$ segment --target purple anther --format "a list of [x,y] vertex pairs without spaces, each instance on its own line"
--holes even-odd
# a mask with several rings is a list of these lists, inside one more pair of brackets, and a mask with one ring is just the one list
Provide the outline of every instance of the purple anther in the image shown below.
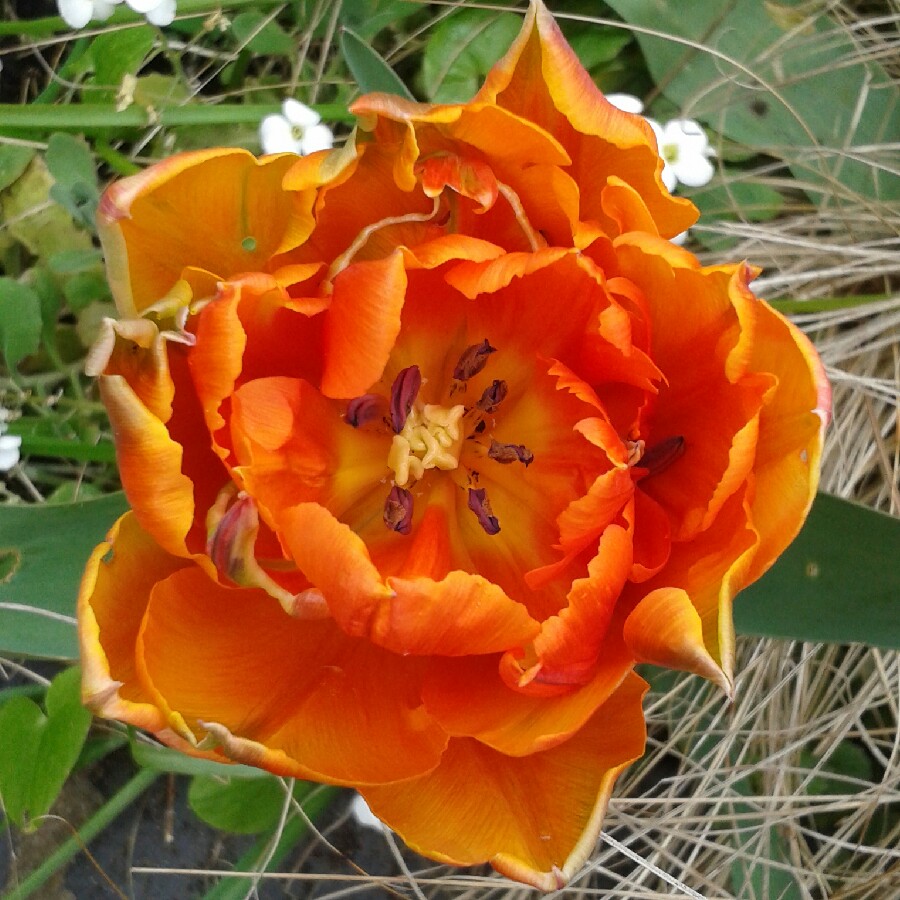
[[461,355],[453,373],[453,378],[460,382],[466,382],[480,372],[484,367],[490,354],[497,350],[489,344],[488,340],[484,339],[481,343],[472,345],[466,348]]
[[492,439],[488,454],[490,458],[502,464],[509,464],[517,461],[523,463],[526,467],[532,463],[534,459],[534,453],[523,445],[518,445],[510,443],[502,443]]
[[421,374],[418,366],[413,365],[400,371],[393,382],[391,390],[390,408],[391,422],[394,432],[398,434],[402,431],[419,391],[421,384]]
[[347,423],[357,428],[379,416],[384,402],[379,395],[368,393],[350,400],[348,404],[345,418]]
[[508,386],[506,382],[502,380],[494,380],[490,386],[484,390],[480,399],[476,404],[476,408],[488,414],[493,413],[500,405],[506,397],[508,392]]
[[385,502],[383,514],[384,523],[390,529],[401,534],[409,534],[411,529],[413,513],[413,497],[410,491],[395,485],[391,490]]
[[658,474],[675,462],[685,451],[685,440],[683,436],[671,436],[655,444],[647,450],[639,460],[638,465],[648,470],[648,476]]
[[500,526],[497,518],[493,514],[490,503],[486,496],[486,491],[482,488],[477,489],[473,488],[468,488],[468,508],[475,513],[480,525],[488,535],[494,535],[500,532]]

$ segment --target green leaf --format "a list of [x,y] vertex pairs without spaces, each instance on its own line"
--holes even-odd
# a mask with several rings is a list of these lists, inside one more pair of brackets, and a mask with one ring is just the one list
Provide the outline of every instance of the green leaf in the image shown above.
[[[0,584],[0,655],[14,655],[71,660],[77,659],[77,645],[74,623],[41,616],[40,609],[62,616],[73,617],[80,578],[89,554],[102,539],[116,518],[128,508],[124,496],[120,493],[69,505],[5,505],[0,508],[0,560],[10,561],[10,569]],[[32,608],[34,612],[3,608],[2,603],[12,603]]]
[[57,675],[46,693],[46,716],[33,701],[24,697],[16,697],[0,709],[0,791],[8,817],[21,828],[29,818],[34,819],[48,812],[80,754],[91,720],[91,715],[80,703],[80,669],[72,668]]
[[84,140],[65,133],[57,133],[50,136],[46,157],[47,167],[56,183],[69,190],[80,184],[97,189],[97,176],[93,156]]
[[94,80],[96,84],[118,88],[126,74],[136,75],[154,46],[157,34],[156,29],[148,24],[130,28],[103,32],[92,41],[90,52],[94,68]]
[[896,566],[897,549],[900,545],[900,520],[825,494],[818,494],[805,526],[798,537],[766,576],[739,595],[734,606],[736,628],[741,633],[799,640],[842,643],[857,642],[900,650],[900,617],[897,613],[900,594],[900,567]]
[[900,179],[886,167],[875,165],[870,146],[882,144],[900,132],[900,91],[885,69],[872,62],[856,62],[861,55],[850,33],[827,15],[809,16],[803,35],[791,35],[783,18],[773,14],[772,4],[751,0],[713,0],[690,4],[688,13],[683,4],[648,0],[607,0],[624,21],[663,34],[663,38],[639,32],[635,33],[652,77],[674,103],[728,137],[758,151],[785,158],[798,180],[812,184],[814,193],[862,196],[889,202],[900,199]]
[[40,298],[31,287],[9,278],[0,278],[0,352],[7,368],[11,373],[23,358],[37,351],[40,341],[42,323]]
[[232,31],[239,44],[254,53],[269,56],[291,56],[295,51],[294,39],[274,20],[264,21],[272,18],[260,12],[246,12],[238,14],[232,21]]
[[0,190],[4,190],[22,175],[36,153],[35,149],[9,144],[0,144]]
[[255,834],[274,827],[278,822],[285,800],[284,789],[280,781],[270,775],[266,777],[252,780],[197,776],[192,779],[188,793],[188,802],[195,814],[201,819],[217,829],[238,834]]
[[342,54],[352,75],[363,93],[382,92],[397,95],[413,101],[414,97],[404,83],[383,58],[376,53],[365,41],[348,28],[342,28],[340,38],[340,46]]
[[514,14],[479,9],[463,8],[446,17],[431,35],[425,48],[422,65],[422,85],[429,98],[435,102],[448,103],[467,101],[475,94],[489,70],[509,47],[521,28],[521,18]]
[[99,250],[92,248],[88,249],[68,249],[58,251],[47,258],[47,264],[51,271],[60,275],[69,275],[100,268],[102,264],[102,256]]
[[343,3],[340,12],[340,24],[365,40],[370,40],[380,31],[389,26],[399,26],[405,19],[419,12],[415,4],[411,4],[406,0],[367,0],[369,2]]
[[215,777],[219,779],[242,779],[257,780],[268,777],[267,773],[259,769],[241,764],[220,763],[213,760],[190,756],[172,749],[139,741],[132,740],[131,747],[133,757],[136,763],[142,767],[156,771],[194,776]]
[[64,284],[63,291],[70,309],[76,312],[83,309],[93,302],[109,301],[111,298],[107,280],[101,271],[95,272],[81,272],[68,279]]

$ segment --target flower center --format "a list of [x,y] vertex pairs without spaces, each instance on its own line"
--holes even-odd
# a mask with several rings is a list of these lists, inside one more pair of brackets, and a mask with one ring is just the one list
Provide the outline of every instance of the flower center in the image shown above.
[[466,409],[463,405],[447,406],[427,404],[412,406],[399,434],[394,435],[388,457],[388,465],[394,473],[395,484],[403,489],[411,482],[421,479],[426,471],[434,468],[449,471],[457,468],[463,440],[461,421]]

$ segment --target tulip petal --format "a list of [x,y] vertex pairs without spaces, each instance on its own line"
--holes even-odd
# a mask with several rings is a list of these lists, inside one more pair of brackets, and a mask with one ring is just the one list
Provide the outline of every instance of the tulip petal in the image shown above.
[[552,749],[517,758],[504,755],[472,739],[452,739],[438,767],[431,774],[399,784],[365,788],[361,791],[375,815],[400,834],[411,848],[441,861],[464,866],[487,862],[503,874],[544,890],[560,889],[572,878],[593,850],[615,779],[625,766],[643,752],[645,729],[640,703],[646,684],[632,673],[573,737]]
[[366,393],[381,377],[399,332],[407,281],[402,254],[398,250],[385,259],[352,264],[335,278],[333,297],[324,334],[324,349],[325,366],[322,379],[322,391],[328,397],[349,399]]
[[[349,528],[316,503],[301,503],[283,514],[285,539],[297,565],[323,594],[334,618],[350,636],[366,636],[377,644],[400,654],[470,655],[494,652],[524,643],[534,637],[540,627],[521,605],[508,598],[499,587],[482,577],[454,570],[442,579],[388,577],[385,581],[372,563],[365,543]],[[453,616],[446,615],[449,609],[455,610]]]
[[706,649],[701,618],[685,591],[677,588],[663,588],[648,593],[626,619],[623,632],[624,639],[637,660],[668,668],[686,670],[702,676],[718,684],[730,698],[733,694],[733,684]]
[[166,553],[141,528],[133,512],[128,512],[115,523],[107,537],[92,553],[82,580],[78,601],[79,636],[84,702],[99,716],[121,720],[154,733],[167,729],[166,721],[138,680],[135,667],[134,647],[152,588],[158,579],[164,578],[186,565],[185,561]]
[[[252,270],[264,270],[271,255],[297,247],[313,228],[311,209],[314,193],[282,191],[281,180],[295,159],[289,155],[271,156],[258,161],[244,150],[223,148],[179,154],[138,174],[114,183],[102,197],[98,213],[98,230],[105,253],[110,286],[121,314],[135,316],[164,297],[179,279],[185,266],[206,269],[222,279]],[[215,223],[215,228],[207,228],[205,223]]]
[[143,684],[175,728],[199,741],[208,733],[224,740],[222,749],[234,758],[281,773],[339,783],[387,782],[427,772],[437,764],[447,739],[420,705],[418,663],[389,654],[365,641],[351,640],[332,621],[303,621],[287,616],[278,603],[259,590],[224,588],[208,578],[199,568],[190,566],[155,584],[137,645],[137,665]]

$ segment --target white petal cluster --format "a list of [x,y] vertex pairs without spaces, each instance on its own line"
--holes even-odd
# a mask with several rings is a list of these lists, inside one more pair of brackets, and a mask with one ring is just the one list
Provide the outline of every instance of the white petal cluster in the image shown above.
[[104,21],[112,15],[116,7],[123,2],[134,11],[145,16],[151,24],[161,27],[169,25],[174,20],[176,9],[176,0],[57,0],[59,14],[69,26],[76,29],[85,27],[91,20]]
[[4,433],[7,429],[7,422],[10,416],[9,412],[4,408],[0,406],[0,472],[8,472],[17,464],[20,458],[20,449],[22,438],[16,435],[8,435]]
[[321,123],[321,118],[318,113],[296,100],[287,98],[282,105],[282,114],[267,115],[262,121],[260,127],[260,142],[264,154],[269,154],[290,152],[300,155],[307,155],[320,150],[330,149],[333,145],[333,135],[329,127]]
[[[698,187],[707,184],[715,173],[709,158],[716,153],[709,145],[708,137],[699,123],[691,119],[675,119],[667,122],[663,125],[647,116],[647,121],[653,130],[657,140],[659,153],[665,164],[661,176],[664,184],[671,193],[679,183],[691,187]],[[643,103],[636,97],[626,94],[610,94],[605,97],[611,104],[628,113],[639,114],[643,112]]]

